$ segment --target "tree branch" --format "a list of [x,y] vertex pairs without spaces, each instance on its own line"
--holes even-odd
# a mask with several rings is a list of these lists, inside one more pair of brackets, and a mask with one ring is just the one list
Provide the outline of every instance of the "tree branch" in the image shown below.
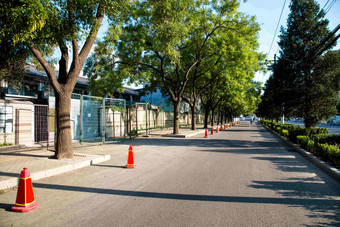
[[58,80],[60,84],[66,84],[67,77],[68,73],[67,71],[68,67],[68,62],[69,58],[68,53],[68,48],[64,41],[63,40],[59,40],[58,42],[61,53],[61,57],[59,61],[59,71]]
[[105,12],[105,8],[102,3],[99,3],[97,10],[96,18],[96,22],[93,25],[91,29],[90,33],[87,38],[79,55],[79,62],[81,66],[84,65],[86,59],[96,39],[97,34],[103,19]]
[[57,81],[55,73],[53,68],[43,56],[40,51],[36,48],[33,42],[32,42],[28,44],[28,46],[34,55],[38,60],[44,69],[47,75],[50,80],[52,85],[56,91],[56,92],[60,93],[61,92],[61,88],[59,82]]

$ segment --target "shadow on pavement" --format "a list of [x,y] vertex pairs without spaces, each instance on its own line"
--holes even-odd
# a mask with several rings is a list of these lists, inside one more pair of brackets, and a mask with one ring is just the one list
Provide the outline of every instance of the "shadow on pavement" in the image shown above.
[[157,139],[152,138],[148,139],[138,139],[133,141],[134,145],[141,145],[164,146],[181,146],[204,147],[241,147],[239,148],[246,147],[277,147],[279,143],[277,142],[279,141],[253,141],[239,140],[223,139],[217,140],[219,139],[168,139],[170,138],[164,139]]
[[125,168],[125,166],[121,166],[107,165],[95,164],[90,165],[93,166],[101,167],[116,168]]
[[164,193],[153,192],[135,191],[127,190],[107,189],[88,187],[61,185],[50,184],[34,183],[33,184],[34,187],[48,189],[58,190],[75,191],[89,193],[94,193],[114,195],[135,197],[152,198],[167,199],[180,200],[199,201],[216,202],[239,203],[247,203],[270,204],[281,204],[297,206],[305,206],[307,207],[316,205],[321,208],[329,210],[330,209],[338,208],[340,204],[340,201],[331,199],[292,198],[280,198],[258,197],[250,197],[228,196],[201,195],[184,194]]
[[46,151],[46,155],[34,154],[26,153],[21,151],[19,152],[2,153],[0,153],[0,157],[1,155],[6,156],[20,156],[27,157],[44,158],[50,158],[54,157],[54,151],[53,153],[49,151]]
[[5,176],[14,177],[18,177],[21,175],[18,173],[12,173],[4,172],[0,171],[0,176]]
[[0,209],[4,209],[6,211],[11,211],[11,207],[15,205],[14,204],[10,204],[0,203]]
[[[340,191],[332,190],[332,188],[339,188],[339,183],[332,179],[319,174],[312,169],[305,163],[300,160],[300,158],[296,158],[298,154],[291,153],[296,157],[253,157],[256,160],[264,160],[272,162],[277,169],[285,172],[308,173],[317,173],[316,177],[307,177],[289,178],[278,181],[254,181],[249,187],[261,190],[271,190],[284,197],[301,199],[314,200],[313,204],[303,205],[307,210],[311,211],[310,217],[317,218],[323,218],[329,220],[325,223],[318,223],[319,226],[340,226],[340,200],[335,199],[333,200],[329,197],[340,197]],[[322,202],[324,199],[333,201],[334,203],[327,205]]]

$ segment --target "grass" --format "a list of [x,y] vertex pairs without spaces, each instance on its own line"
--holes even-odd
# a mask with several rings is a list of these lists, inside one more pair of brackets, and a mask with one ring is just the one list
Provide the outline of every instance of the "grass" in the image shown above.
[[0,143],[0,147],[9,146],[14,145],[10,143],[2,143],[1,145]]

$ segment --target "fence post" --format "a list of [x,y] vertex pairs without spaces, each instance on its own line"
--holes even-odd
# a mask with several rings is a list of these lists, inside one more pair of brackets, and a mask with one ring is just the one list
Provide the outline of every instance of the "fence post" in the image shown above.
[[147,109],[148,104],[146,102],[145,106],[145,110],[146,122],[146,136],[148,136],[148,107]]
[[105,99],[103,96],[102,105],[102,143],[105,143],[105,129],[106,125],[105,116]]
[[19,145],[19,134],[20,136],[19,131],[19,109],[16,109],[15,125],[15,145]]
[[4,144],[8,143],[7,142],[7,134],[6,130],[7,132],[6,125],[7,114],[6,103],[6,97],[4,100],[4,108],[5,106],[4,110],[5,112],[4,125],[5,123],[4,128]]
[[83,92],[80,97],[80,119],[79,123],[80,127],[80,143],[82,146],[83,138]]
[[136,136],[138,136],[138,107],[137,103],[135,104],[136,108]]

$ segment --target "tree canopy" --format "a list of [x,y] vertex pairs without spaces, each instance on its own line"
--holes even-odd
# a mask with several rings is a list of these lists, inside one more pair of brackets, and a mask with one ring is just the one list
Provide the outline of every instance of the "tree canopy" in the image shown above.
[[[37,59],[45,71],[54,89],[56,98],[57,128],[57,140],[55,157],[59,159],[73,157],[71,141],[70,112],[71,100],[71,95],[80,73],[87,57],[95,41],[100,26],[105,14],[115,23],[119,23],[120,16],[124,9],[129,3],[129,1],[86,0],[9,0],[11,1],[1,2],[1,15],[5,15],[6,20],[0,22],[1,28],[0,34],[2,43],[8,42],[13,47],[17,47],[21,45],[30,50],[31,54]],[[61,54],[58,69],[51,64],[48,57],[54,48],[58,48]]]
[[328,20],[324,19],[325,13],[314,0],[292,0],[290,6],[291,11],[287,20],[287,28],[281,28],[281,32],[279,44],[280,48],[280,55],[277,61],[273,64],[272,69],[273,74],[266,85],[263,102],[260,106],[260,113],[265,116],[278,118],[283,114],[290,116],[291,115],[304,118],[306,127],[310,127],[315,125],[321,120],[329,117],[335,114],[335,107],[337,103],[337,95],[339,88],[334,69],[340,63],[335,61],[336,57],[332,52],[322,55],[334,45],[334,37],[328,29]]
[[[168,0],[164,1],[139,1],[130,8],[130,13],[121,25],[121,34],[115,43],[114,56],[115,66],[110,68],[116,71],[111,73],[113,78],[117,73],[143,79],[151,90],[159,86],[173,103],[175,113],[174,134],[178,133],[178,124],[179,104],[184,98],[192,107],[192,112],[195,113],[196,104],[200,91],[217,76],[212,71],[226,67],[233,67],[236,75],[242,75],[246,77],[259,68],[260,56],[256,51],[258,45],[257,40],[257,34],[259,27],[254,18],[238,12],[239,1],[235,0],[206,1],[196,0],[186,1],[182,0]],[[100,78],[105,78],[108,70],[101,74]],[[99,83],[102,79],[96,79]],[[236,69],[237,63],[239,67]],[[226,65],[221,67],[218,65]]]

